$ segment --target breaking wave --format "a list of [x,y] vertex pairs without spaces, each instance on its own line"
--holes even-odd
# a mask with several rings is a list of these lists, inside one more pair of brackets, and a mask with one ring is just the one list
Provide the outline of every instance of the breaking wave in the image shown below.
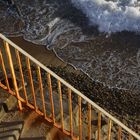
[[100,0],[71,0],[74,5],[85,13],[89,19],[91,24],[95,24],[98,25],[100,31],[105,32],[116,32],[125,31],[123,30],[129,31],[140,32],[140,0],[114,0],[110,1]]

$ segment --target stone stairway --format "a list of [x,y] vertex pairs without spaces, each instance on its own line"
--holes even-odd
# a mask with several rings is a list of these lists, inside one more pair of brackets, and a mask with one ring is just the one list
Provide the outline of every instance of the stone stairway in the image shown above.
[[0,125],[0,139],[3,140],[19,140],[20,135],[22,131],[23,126],[23,122],[19,121],[13,121],[15,122],[9,121],[11,122],[1,122]]
[[[17,99],[11,95],[1,89],[0,90],[0,140],[52,140],[69,140],[71,139],[66,136],[59,130],[52,125],[45,121],[43,117],[39,116],[36,112],[26,107],[24,107],[23,111],[19,112],[17,108]],[[64,128],[69,131],[70,130],[69,121],[70,121],[69,114],[69,107],[68,95],[64,93],[63,98]],[[53,97],[55,116],[56,122],[61,122],[60,115],[60,108],[59,95],[57,91],[53,90]],[[78,121],[78,107],[76,102],[73,102],[72,106],[73,110],[73,126],[74,132],[77,136],[79,132],[78,129],[79,126]],[[45,100],[46,114],[48,117],[51,116],[51,108],[49,95],[47,87],[44,87],[44,96]],[[37,83],[34,80],[35,91],[36,101],[38,108],[42,109],[42,101],[40,95],[40,91]],[[97,112],[94,110],[92,110],[92,127],[93,137],[97,137],[93,135],[97,132]],[[87,133],[87,123],[86,112],[84,113],[83,111],[83,117],[82,115],[83,123],[83,136],[85,136],[86,137],[82,139],[86,139]],[[29,86],[28,79],[24,79],[26,80],[26,90],[28,94],[28,102],[33,103],[32,95],[30,94],[30,90]],[[22,98],[23,94],[22,88],[20,88],[19,93]],[[104,123],[100,124],[107,126]],[[19,87],[22,87],[21,86],[19,83]],[[94,126],[94,122],[96,122],[95,124]]]
[[[4,91],[0,89],[0,140],[69,140],[71,139],[64,135],[61,131],[56,128],[51,124],[44,120],[44,118],[40,116],[34,111],[26,107],[24,107],[23,111],[19,112],[17,108],[17,102],[16,98]],[[63,103],[64,115],[64,125],[65,129],[69,130],[69,119],[68,101],[67,97],[64,97]],[[53,92],[54,107],[55,113],[55,118],[57,122],[60,122],[60,118],[59,97],[57,93],[57,92]],[[78,107],[76,103],[74,106],[73,104],[73,125],[74,131],[78,136]],[[94,132],[92,137],[98,137],[96,136],[97,128],[97,112],[94,110],[92,110],[92,132]],[[45,98],[46,109],[47,116],[50,116],[51,109],[49,102],[49,96],[47,90],[48,89],[43,89],[46,91]],[[84,129],[83,133],[84,139],[86,139],[87,133],[87,118],[83,116],[83,129]],[[39,94],[39,89],[36,90],[37,105],[41,110],[41,102]],[[103,122],[101,123],[106,129],[107,123],[107,122]],[[106,133],[107,128],[104,132]],[[30,97],[29,95],[29,99],[30,101]],[[84,111],[83,114],[84,116]]]
[[[39,115],[34,111],[30,109],[25,106],[23,106],[23,111],[19,112],[17,108],[17,99],[13,96],[9,94],[5,91],[1,89],[0,90],[0,140],[70,140],[70,138],[64,135],[60,130],[56,128],[51,124],[46,121],[43,117]],[[69,120],[70,120],[69,116],[68,99],[67,95],[63,96],[63,100],[64,120],[64,128],[69,131],[70,130],[69,125]],[[98,114],[96,110],[92,110],[91,114],[92,134],[91,138],[97,138],[97,134]],[[61,122],[60,116],[59,99],[59,95],[57,92],[53,91],[53,96],[55,115],[56,122]],[[78,129],[79,126],[78,121],[78,108],[77,103],[76,103],[72,105],[73,109],[73,126],[74,132],[77,136],[79,132]],[[88,131],[87,126],[87,111],[86,113],[83,109],[82,114],[82,122],[83,122],[82,126],[84,131],[83,132],[83,136],[84,136],[83,140],[86,140],[87,138]],[[48,92],[46,88],[44,88],[45,97],[46,113],[48,117],[51,115],[51,109]],[[102,119],[101,122],[101,127],[102,131],[101,138],[106,140],[108,127],[107,123],[107,120]],[[37,105],[40,109],[42,108],[42,104],[40,96],[39,90],[38,87],[35,91],[36,95]],[[115,128],[112,128],[112,139],[116,136],[115,132],[116,132]],[[30,94],[29,94],[28,98],[31,103],[32,100]],[[27,89],[28,93],[30,92]],[[21,94],[19,95],[22,95],[22,91]]]
[[[24,108],[22,112],[19,112],[16,106],[17,106],[17,102],[16,98],[11,95],[0,89],[0,99],[1,97],[0,104],[0,140],[60,140],[67,140],[71,139],[66,136],[59,130],[52,125],[45,121],[44,118],[39,116],[36,112],[29,109],[30,108],[24,107]],[[59,119],[58,114],[55,115],[58,115],[55,117]]]

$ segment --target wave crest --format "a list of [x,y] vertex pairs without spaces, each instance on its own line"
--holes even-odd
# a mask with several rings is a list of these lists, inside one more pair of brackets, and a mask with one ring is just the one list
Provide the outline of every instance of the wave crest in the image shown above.
[[109,32],[107,33],[114,32],[129,31],[140,32],[140,1],[138,0],[116,0],[112,1],[98,0],[71,0],[74,5],[85,13],[89,19],[91,24],[96,24],[101,32]]

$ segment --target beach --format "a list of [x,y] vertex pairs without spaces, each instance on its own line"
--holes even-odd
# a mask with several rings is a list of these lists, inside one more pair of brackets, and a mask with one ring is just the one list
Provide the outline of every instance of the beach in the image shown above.
[[[119,23],[120,30],[112,25],[110,28],[112,32],[102,32],[98,30],[98,26],[103,27],[104,23],[97,25],[91,24],[89,19],[96,20],[89,13],[87,16],[87,7],[83,7],[84,12],[81,10],[82,6],[82,2],[79,9],[73,5],[70,0],[65,0],[62,2],[54,1],[43,1],[35,3],[31,1],[24,1],[16,3],[20,9],[21,15],[20,17],[14,8],[7,8],[8,5],[4,6],[1,4],[1,14],[0,31],[10,38],[15,43],[46,66],[48,66],[55,72],[67,81],[93,101],[118,118],[124,123],[135,131],[140,132],[139,124],[140,116],[139,112],[140,104],[139,106],[140,98],[140,54],[140,35],[134,29],[138,26],[133,26],[129,32],[130,27],[129,22],[127,27],[123,32],[124,26]],[[134,23],[133,15],[126,17],[130,23]],[[102,13],[102,9],[105,10],[102,4],[98,12]],[[107,25],[103,29],[108,31]],[[122,19],[118,15],[118,20]],[[139,23],[139,18],[135,24]],[[107,11],[111,12],[112,8]],[[124,17],[122,21],[126,21]],[[117,33],[113,31],[117,29]],[[2,19],[3,16],[7,18]],[[110,6],[110,3],[106,6]],[[107,15],[106,17],[111,17]]]

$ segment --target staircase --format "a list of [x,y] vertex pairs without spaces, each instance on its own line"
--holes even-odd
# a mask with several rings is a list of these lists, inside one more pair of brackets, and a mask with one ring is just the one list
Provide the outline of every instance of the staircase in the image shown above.
[[[49,122],[44,121],[44,118],[39,116],[35,111],[29,110],[25,107],[22,111],[23,112],[19,112],[17,108],[16,109],[17,102],[16,98],[11,95],[8,98],[8,99],[3,100],[3,103],[1,103],[0,108],[1,108],[0,113],[0,140],[70,140],[70,138],[69,138],[65,135],[58,129],[54,127],[52,126],[54,125],[47,123]],[[5,92],[0,90],[0,94],[5,94],[3,93]]]
[[3,140],[19,140],[20,135],[22,131],[23,126],[23,122],[17,121],[13,122],[9,121],[11,122],[1,122],[0,125],[0,139]]

